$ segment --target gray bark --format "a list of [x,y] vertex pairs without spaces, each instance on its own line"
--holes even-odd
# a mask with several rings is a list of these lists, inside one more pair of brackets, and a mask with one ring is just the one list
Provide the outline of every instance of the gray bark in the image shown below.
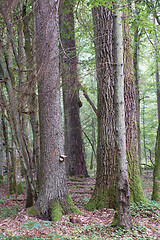
[[63,144],[62,123],[62,118],[60,96],[59,62],[59,58],[57,28],[57,3],[53,0],[48,1],[46,0],[37,0],[36,15],[37,37],[36,41],[37,59],[38,83],[39,116],[40,124],[40,161],[41,183],[38,199],[36,205],[39,210],[44,217],[50,217],[50,202],[59,199],[63,201],[67,195],[67,188],[65,166],[65,161],[59,162],[60,156],[64,154]]
[[115,126],[116,132],[115,130],[116,144],[116,179],[117,193],[118,215],[118,226],[129,229],[132,227],[130,208],[129,186],[128,181],[127,161],[126,154],[126,149],[125,126],[125,119],[124,96],[124,85],[123,62],[123,45],[122,22],[122,12],[116,9],[114,13],[113,28],[113,37],[114,67],[115,79],[114,92],[114,98],[115,120]]

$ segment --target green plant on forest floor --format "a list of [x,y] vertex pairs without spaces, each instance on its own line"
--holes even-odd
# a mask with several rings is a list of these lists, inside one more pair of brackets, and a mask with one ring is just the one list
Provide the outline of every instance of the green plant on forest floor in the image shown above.
[[23,228],[34,229],[40,229],[41,227],[41,223],[35,221],[29,220],[24,223],[23,224]]
[[132,216],[140,216],[145,218],[148,217],[154,217],[154,219],[159,219],[159,214],[158,210],[160,210],[160,204],[154,201],[147,201],[146,203],[138,202],[131,205],[131,212]]
[[0,217],[1,219],[5,219],[9,217],[15,217],[16,216],[18,211],[19,211],[19,208],[16,204],[15,206],[9,207],[2,207],[0,210]]

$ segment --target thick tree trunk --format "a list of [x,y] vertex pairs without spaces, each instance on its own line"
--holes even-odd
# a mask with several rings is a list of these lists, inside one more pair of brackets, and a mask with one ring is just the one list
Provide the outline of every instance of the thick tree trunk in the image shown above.
[[[91,209],[103,207],[116,207],[115,190],[115,121],[113,105],[114,88],[113,53],[113,13],[102,6],[100,7],[93,7],[93,13],[94,35],[95,40],[96,62],[98,98],[98,134],[97,157],[97,176],[95,189],[91,198],[86,207],[87,209]],[[135,105],[135,91],[133,71],[133,66],[129,34],[128,25],[124,25],[124,59],[125,101],[126,135],[126,146],[129,174],[129,181],[131,197],[131,201],[145,201],[145,198],[141,184],[137,154],[136,110]],[[102,191],[104,197],[100,198]],[[103,202],[99,199],[105,199]]]
[[127,161],[126,152],[125,119],[124,96],[124,85],[123,62],[123,44],[122,21],[122,12],[116,9],[114,13],[113,30],[113,49],[115,78],[114,87],[114,98],[115,120],[115,126],[116,132],[115,130],[116,146],[116,179],[117,193],[118,217],[118,221],[117,225],[124,228],[130,229],[132,226],[131,216],[130,209],[129,186],[128,182]]
[[74,19],[73,6],[69,0],[60,0],[59,16],[59,20],[61,35],[60,33],[61,39],[61,43],[62,45],[60,49],[61,50],[60,57],[61,69],[62,73],[63,95],[64,116],[65,138],[65,153],[67,157],[66,160],[66,164],[67,174],[71,176],[80,175],[84,176],[88,176],[86,165],[82,136],[82,132],[80,118],[80,112],[81,102],[79,98],[78,82],[77,61],[75,40],[74,23]]
[[70,201],[68,195],[66,177],[64,152],[63,145],[62,122],[60,95],[59,59],[57,28],[57,3],[53,0],[37,0],[36,12],[37,38],[36,44],[37,56],[38,85],[40,132],[40,170],[41,178],[38,198],[36,204],[36,206],[42,217],[54,220],[59,220],[60,216],[64,213],[75,210]]
[[112,208],[116,207],[115,186],[115,125],[113,105],[114,86],[113,67],[112,37],[113,21],[113,17],[112,12],[107,9],[103,6],[100,7],[94,7],[92,10],[93,21],[94,27],[94,39],[96,55],[97,86],[98,96],[98,131],[97,154],[97,168],[96,185],[93,193],[91,198],[86,207],[87,209],[92,210],[97,208],[101,208],[108,207]]

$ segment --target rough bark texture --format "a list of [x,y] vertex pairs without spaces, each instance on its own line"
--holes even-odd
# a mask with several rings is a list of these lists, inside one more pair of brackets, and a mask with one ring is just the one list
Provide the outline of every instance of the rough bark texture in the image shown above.
[[44,218],[48,218],[53,220],[57,217],[60,218],[61,214],[71,210],[71,205],[68,200],[68,196],[65,167],[65,160],[61,162],[59,156],[64,155],[62,127],[62,119],[60,97],[59,61],[58,54],[59,56],[58,47],[57,24],[57,3],[53,0],[37,0],[36,14],[37,36],[36,48],[37,52],[38,87],[39,105],[40,135],[40,164],[41,184],[39,190],[39,195],[36,203],[36,207]]
[[113,48],[115,81],[114,84],[114,98],[115,120],[115,124],[116,132],[115,130],[116,146],[116,176],[117,198],[117,202],[118,208],[117,213],[118,221],[117,225],[124,228],[130,229],[132,226],[130,207],[129,189],[128,178],[127,166],[126,149],[125,118],[124,97],[124,85],[123,62],[123,44],[122,21],[122,12],[116,9],[114,13],[113,30]]
[[113,208],[116,206],[115,191],[115,127],[115,123],[113,105],[114,86],[113,69],[112,37],[113,19],[112,12],[105,8],[106,7],[100,6],[102,7],[94,7],[92,10],[94,29],[94,39],[96,54],[96,65],[97,79],[98,101],[98,134],[97,157],[97,170],[96,185],[93,193],[91,198],[86,207],[87,209],[92,210],[96,208],[100,208],[109,207]]
[[73,6],[69,0],[61,0],[60,3],[59,14],[60,32],[61,40],[60,55],[62,76],[63,92],[64,119],[65,135],[65,153],[67,157],[66,160],[66,164],[67,174],[71,176],[80,175],[84,176],[88,176],[86,165],[82,136],[82,132],[80,118],[80,112],[81,102],[79,98],[77,64],[76,47],[75,42],[74,21]]
[[123,56],[124,60],[124,76],[125,104],[125,117],[126,139],[126,149],[127,153],[128,169],[129,177],[130,193],[130,197],[132,202],[143,201],[141,202],[145,201],[145,196],[142,188],[141,181],[139,164],[138,151],[138,137],[137,133],[136,116],[136,100],[135,83],[134,78],[133,63],[133,59],[131,42],[128,21],[127,23],[127,18],[126,13],[124,17],[125,20],[123,24],[123,30],[124,48],[124,52]]
[[[113,32],[113,14],[103,6],[97,8],[93,8],[93,18],[95,39],[96,61],[97,80],[98,98],[98,135],[97,158],[97,173],[96,186],[92,196],[86,208],[91,209],[103,207],[116,207],[115,194],[115,122],[113,104],[114,89],[113,54],[113,42],[112,38]],[[135,89],[133,71],[133,65],[129,33],[128,25],[124,25],[123,30],[124,28],[124,74],[125,96],[126,140],[126,146],[128,165],[131,199],[133,202],[140,201],[145,201],[145,198],[141,183],[137,153],[136,111],[135,102]],[[101,193],[105,196],[102,205],[100,199]]]

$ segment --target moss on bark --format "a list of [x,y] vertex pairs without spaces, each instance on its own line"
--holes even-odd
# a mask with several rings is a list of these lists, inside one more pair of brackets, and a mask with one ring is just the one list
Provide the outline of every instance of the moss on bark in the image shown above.
[[141,181],[140,175],[135,173],[134,177],[133,175],[129,182],[130,190],[130,202],[132,203],[141,202],[145,203],[146,202],[146,198],[144,194],[142,186]]
[[51,200],[49,208],[50,214],[49,214],[52,221],[56,221],[60,220],[62,215],[70,213],[79,214],[81,214],[80,210],[74,205],[72,200],[69,194],[68,194],[65,200],[59,200],[58,198],[53,200]]
[[160,201],[160,124],[158,127],[157,135],[157,139],[155,152],[156,152],[155,160],[155,164],[153,174],[153,190],[151,199],[155,201]]
[[95,187],[95,189],[89,201],[85,207],[86,210],[92,211],[96,209],[111,208],[115,208],[116,206],[116,194],[115,189],[110,189],[108,190],[105,188],[106,189]]
[[35,217],[39,216],[39,213],[38,208],[37,210],[35,206],[33,206],[27,210],[28,217],[29,216]]
[[53,221],[58,221],[61,219],[62,215],[72,213],[77,214],[81,214],[81,212],[74,204],[69,194],[68,194],[65,199],[61,200],[63,199],[56,198],[51,200],[48,207],[48,214],[42,214],[36,205],[28,209],[27,213],[29,216],[38,217],[43,219],[47,219]]
[[146,202],[146,198],[144,194],[144,192],[142,186],[140,172],[139,164],[138,159],[135,159],[136,155],[134,153],[134,156],[131,154],[135,152],[133,148],[132,151],[129,147],[129,150],[127,152],[128,172],[129,181],[130,195],[130,202],[132,203],[137,202],[141,202],[145,203]]

